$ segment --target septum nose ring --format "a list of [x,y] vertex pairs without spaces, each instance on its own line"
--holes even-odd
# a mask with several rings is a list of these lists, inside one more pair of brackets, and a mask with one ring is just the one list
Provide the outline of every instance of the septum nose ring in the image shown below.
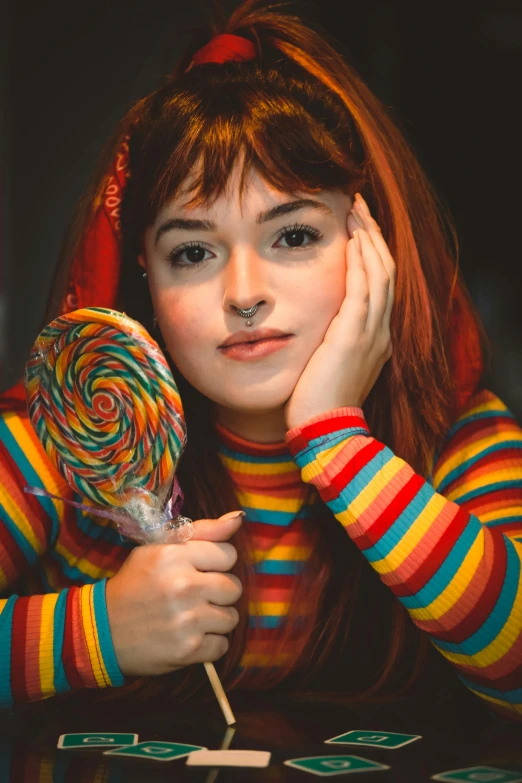
[[[257,310],[258,306],[257,304],[255,305],[249,309],[245,310],[243,309],[237,308],[239,314],[243,317],[249,318],[255,314]],[[250,320],[245,322],[247,326],[250,326],[254,323]]]

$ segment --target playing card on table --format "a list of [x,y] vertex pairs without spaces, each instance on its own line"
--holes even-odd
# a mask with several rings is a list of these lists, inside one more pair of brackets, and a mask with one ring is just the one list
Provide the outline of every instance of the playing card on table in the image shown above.
[[446,771],[432,775],[431,779],[451,783],[465,783],[469,781],[473,783],[522,783],[522,775],[518,772],[511,771],[500,768],[488,766],[477,766]]
[[364,730],[352,730],[325,741],[328,744],[350,744],[393,749],[401,747],[421,738],[421,735],[412,735],[400,733]]
[[186,756],[195,751],[206,750],[205,747],[182,743],[176,743],[160,741],[144,741],[137,744],[104,752],[104,755],[127,756],[138,757],[152,759],[159,761],[168,761]]
[[388,765],[381,764],[361,757],[351,755],[335,756],[317,756],[297,758],[284,761],[285,765],[297,768],[305,772],[320,776],[333,776],[352,772],[357,773],[368,771],[375,771],[379,770],[390,769]]
[[246,750],[232,750],[222,749],[220,750],[206,750],[189,755],[186,762],[186,766],[214,766],[255,767],[266,767],[270,764],[271,753],[268,751]]
[[130,745],[137,743],[139,735],[131,733],[105,733],[101,732],[95,733],[90,733],[76,733],[62,734],[59,738],[57,747],[61,749],[76,749],[90,747],[114,747]]

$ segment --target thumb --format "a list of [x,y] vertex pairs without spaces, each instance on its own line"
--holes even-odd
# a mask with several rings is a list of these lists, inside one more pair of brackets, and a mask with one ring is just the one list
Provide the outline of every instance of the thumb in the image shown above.
[[225,541],[231,537],[239,528],[245,515],[244,511],[232,511],[216,519],[201,519],[193,521],[193,526],[194,532],[191,540]]

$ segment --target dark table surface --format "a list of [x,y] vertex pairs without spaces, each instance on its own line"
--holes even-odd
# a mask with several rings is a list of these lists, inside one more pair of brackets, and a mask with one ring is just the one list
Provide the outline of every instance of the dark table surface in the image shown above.
[[[53,699],[20,707],[0,714],[0,781],[51,783],[116,783],[122,781],[167,781],[180,780],[225,783],[229,781],[312,781],[317,777],[282,764],[285,760],[307,756],[352,755],[389,765],[390,769],[339,775],[334,780],[367,781],[374,780],[420,783],[443,771],[475,766],[494,766],[522,773],[522,724],[504,724],[492,717],[479,705],[466,711],[438,705],[436,709],[429,703],[397,703],[346,707],[322,701],[301,703],[279,694],[238,693],[230,696],[237,722],[229,749],[269,750],[272,754],[269,767],[263,769],[222,767],[216,772],[211,769],[186,767],[186,758],[163,762],[104,756],[101,749],[62,750],[57,748],[58,737],[63,733],[102,732],[135,732],[139,741],[152,740],[183,742],[219,750],[228,729],[216,703],[210,702],[194,708],[180,707],[176,708],[104,704],[93,708],[70,701],[62,704]],[[325,740],[354,729],[422,735],[421,739],[394,750],[384,748],[325,744]]]

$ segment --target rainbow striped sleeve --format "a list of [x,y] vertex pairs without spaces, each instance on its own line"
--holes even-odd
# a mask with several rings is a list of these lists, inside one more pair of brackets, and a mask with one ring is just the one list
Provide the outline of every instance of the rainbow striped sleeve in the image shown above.
[[19,576],[27,571],[55,541],[58,535],[59,522],[64,506],[63,502],[46,497],[39,497],[25,493],[22,488],[26,485],[38,486],[54,494],[68,497],[71,493],[49,468],[49,461],[43,449],[36,450],[29,420],[14,413],[0,414],[0,591],[16,581]]
[[288,431],[285,439],[305,482],[315,485],[320,495],[380,577],[404,605],[416,625],[428,633],[436,649],[454,666],[460,679],[496,716],[522,721],[522,430],[503,402],[487,388],[476,393],[451,428],[432,471],[433,486],[383,444],[371,436],[361,407],[345,407],[323,413]]
[[105,596],[106,579],[80,587],[72,586],[59,592],[26,597],[10,594],[10,587],[35,564],[42,555],[54,545],[63,516],[64,502],[23,493],[23,486],[31,484],[63,496],[71,493],[50,469],[45,453],[36,448],[28,419],[12,414],[0,415],[0,595],[0,707],[4,708],[18,702],[37,700],[74,689],[123,684],[124,680],[116,660],[107,615]]
[[94,584],[64,589],[58,594],[37,595],[26,597],[13,596],[0,601],[0,708],[6,708],[16,703],[45,699],[56,694],[78,689],[104,687],[123,684],[124,680],[114,655],[105,603],[105,589],[107,579],[103,579]]

